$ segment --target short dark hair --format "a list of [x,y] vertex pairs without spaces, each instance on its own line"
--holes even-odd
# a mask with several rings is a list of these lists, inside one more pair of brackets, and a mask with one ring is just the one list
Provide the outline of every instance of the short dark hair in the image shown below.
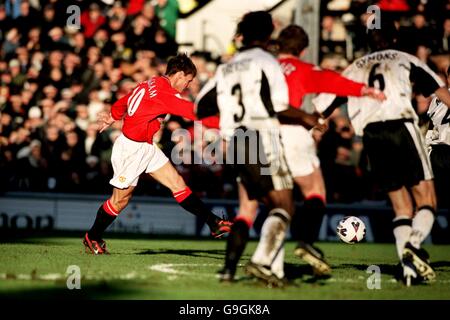
[[256,41],[265,42],[269,40],[274,28],[271,15],[265,11],[253,11],[255,12],[250,12],[244,15],[242,19],[238,24],[237,33],[242,35],[244,47],[250,45]]
[[195,65],[189,57],[184,53],[180,53],[175,56],[170,58],[167,63],[167,66],[165,75],[169,76],[175,74],[180,71],[184,72],[185,75],[191,74],[194,78],[195,77],[197,73],[197,69]]
[[371,50],[374,51],[390,49],[395,47],[395,43],[397,39],[398,33],[397,29],[395,26],[394,21],[387,19],[383,19],[380,28],[372,29],[368,29],[368,43]]
[[298,56],[304,49],[308,47],[309,43],[309,38],[307,34],[304,29],[300,26],[296,25],[289,25],[281,31],[278,37],[279,51],[281,53],[287,53],[292,54]]

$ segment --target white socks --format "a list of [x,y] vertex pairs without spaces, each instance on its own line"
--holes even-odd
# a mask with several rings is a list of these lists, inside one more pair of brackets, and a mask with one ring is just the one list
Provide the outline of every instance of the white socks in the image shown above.
[[400,260],[402,260],[402,255],[405,244],[409,241],[415,248],[419,249],[422,243],[430,233],[434,222],[434,208],[427,206],[422,206],[418,211],[413,219],[410,218],[406,215],[395,217],[393,221],[393,231],[396,241],[397,252]]
[[430,233],[431,232],[435,217],[434,216],[434,209],[429,206],[422,206],[418,211],[412,221],[412,230],[410,240],[409,240],[414,247],[418,249],[421,244]]
[[269,215],[262,226],[261,235],[258,245],[251,259],[251,261],[257,264],[273,267],[272,271],[281,278],[284,276],[284,251],[283,246],[287,228],[290,221],[290,216],[286,211],[280,208],[270,210]]
[[411,224],[412,226],[412,221],[410,217],[405,215],[401,216],[393,218],[393,232],[396,242],[396,246],[399,259],[402,260],[403,250],[407,241],[409,241],[412,229]]

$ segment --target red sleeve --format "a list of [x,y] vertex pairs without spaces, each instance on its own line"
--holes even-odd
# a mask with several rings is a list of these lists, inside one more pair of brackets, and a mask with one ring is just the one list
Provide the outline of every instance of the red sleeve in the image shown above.
[[111,110],[111,114],[114,120],[121,120],[125,114],[125,113],[127,109],[128,98],[129,98],[132,92],[131,90],[131,92],[127,94],[118,100],[112,105]]
[[220,120],[219,116],[216,115],[207,117],[201,119],[202,124],[205,126],[209,128],[214,128],[219,129]]
[[365,84],[353,81],[344,77],[337,73],[333,71],[329,70],[323,70],[312,68],[306,68],[302,74],[304,78],[303,80],[304,86],[306,93],[332,93],[338,96],[361,96],[361,91]]
[[194,112],[194,104],[191,102],[178,97],[173,94],[169,93],[164,93],[162,92],[157,94],[160,95],[161,93],[161,100],[164,104],[166,108],[165,113],[179,116],[187,118],[191,120],[196,120],[196,116]]

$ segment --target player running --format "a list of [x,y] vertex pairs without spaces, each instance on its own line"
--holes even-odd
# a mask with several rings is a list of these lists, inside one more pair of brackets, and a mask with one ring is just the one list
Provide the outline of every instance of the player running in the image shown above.
[[[356,134],[363,136],[363,141],[374,178],[382,189],[386,190],[392,203],[395,216],[393,223],[393,231],[396,241],[397,252],[403,267],[403,279],[408,286],[415,280],[423,279],[430,280],[435,279],[435,273],[430,265],[428,253],[420,246],[425,238],[430,234],[434,221],[436,202],[431,165],[424,148],[424,142],[418,127],[418,117],[411,104],[413,85],[426,97],[433,93],[446,104],[450,105],[450,95],[441,79],[430,69],[416,57],[394,49],[397,31],[394,25],[383,20],[381,29],[368,30],[369,45],[373,52],[355,61],[343,72],[344,76],[356,81],[362,81],[383,91],[388,99],[380,102],[364,98],[348,98],[348,113]],[[316,108],[327,116],[334,108],[342,103],[335,95],[321,94],[314,101]],[[411,190],[415,205],[413,203],[408,190]]]
[[100,133],[109,127],[114,121],[123,120],[122,132],[113,145],[111,160],[115,176],[109,181],[114,188],[111,197],[100,206],[93,226],[85,235],[83,242],[87,251],[97,255],[108,253],[105,242],[102,238],[102,234],[128,204],[140,176],[144,171],[157,181],[171,190],[176,201],[185,209],[206,222],[210,228],[213,236],[218,238],[229,232],[231,223],[214,215],[190,189],[161,150],[153,142],[153,136],[159,129],[166,114],[172,114],[195,120],[192,103],[181,98],[180,93],[187,88],[196,75],[196,67],[187,55],[181,54],[168,60],[166,74],[141,83],[132,91],[117,101],[111,108],[111,113],[100,117],[99,121],[101,125]]

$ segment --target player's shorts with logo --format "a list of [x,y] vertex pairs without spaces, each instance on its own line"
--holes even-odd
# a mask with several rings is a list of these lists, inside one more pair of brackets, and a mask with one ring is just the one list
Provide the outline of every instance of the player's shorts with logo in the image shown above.
[[364,128],[363,143],[368,156],[370,169],[374,180],[380,188],[388,192],[397,190],[403,186],[410,187],[416,185],[423,180],[429,180],[433,178],[433,174],[429,158],[426,152],[424,140],[415,122],[411,119],[399,119],[370,123]]
[[259,199],[267,195],[270,191],[274,190],[293,189],[293,184],[292,177],[287,165],[281,141],[279,130],[247,130],[241,126],[234,134],[228,144],[227,153],[227,164],[232,164],[239,181],[244,185],[247,191],[249,199]]
[[110,180],[110,184],[120,189],[124,189],[130,186],[136,186],[140,175],[144,172],[149,173],[153,172],[159,169],[169,161],[169,160],[161,150],[155,145],[144,142],[139,142],[129,139],[122,133],[116,140],[113,146],[111,160],[112,165],[114,172],[114,177]]
[[320,166],[320,161],[317,155],[315,142],[309,130],[299,125],[281,125],[281,132],[282,142],[285,153],[286,160],[290,171],[293,177],[306,176],[312,173],[317,168]]

